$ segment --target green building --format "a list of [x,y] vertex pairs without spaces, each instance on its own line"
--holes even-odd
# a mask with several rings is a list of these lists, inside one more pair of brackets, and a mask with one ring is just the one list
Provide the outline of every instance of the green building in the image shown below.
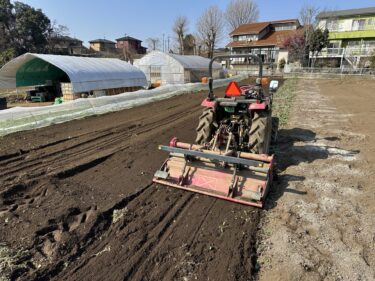
[[368,58],[375,50],[375,7],[369,7],[371,8],[366,8],[346,10],[323,12],[317,16],[318,24],[319,29],[329,29],[329,39],[330,43],[327,49],[323,50],[319,55],[318,58],[323,59],[330,59],[332,66],[336,63],[336,67],[346,67],[357,68],[368,67]]

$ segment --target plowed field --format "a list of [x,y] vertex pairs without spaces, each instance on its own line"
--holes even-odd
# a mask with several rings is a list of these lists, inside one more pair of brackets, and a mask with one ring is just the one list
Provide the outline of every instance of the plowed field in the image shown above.
[[[37,130],[10,135],[0,140],[0,208],[2,224],[0,230],[2,251],[12,265],[8,275],[14,278],[28,279],[85,280],[146,280],[199,279],[203,276],[208,280],[248,280],[253,274],[255,236],[259,215],[259,210],[191,193],[151,184],[152,175],[160,166],[167,155],[157,150],[157,144],[167,144],[174,135],[189,143],[194,140],[197,121],[202,109],[200,103],[207,93],[194,93],[136,108],[106,115],[66,123]],[[220,88],[214,94],[223,94],[224,89]]]
[[[168,144],[170,139],[176,135],[181,141],[192,142],[201,108],[200,104],[206,93],[187,94],[136,108],[10,135],[0,139],[0,280],[268,280],[375,280],[374,162],[375,158],[373,92],[375,81],[348,79],[342,80],[288,80],[276,95],[274,111],[279,115],[283,127],[279,132],[279,143],[274,149],[276,156],[276,176],[264,210],[220,200],[150,183],[154,173],[168,155],[157,150],[158,144]],[[224,88],[215,90],[216,95],[223,95]]]

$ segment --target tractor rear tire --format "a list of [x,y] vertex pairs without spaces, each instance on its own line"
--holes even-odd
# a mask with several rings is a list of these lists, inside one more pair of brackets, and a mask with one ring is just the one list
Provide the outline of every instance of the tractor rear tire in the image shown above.
[[260,154],[268,154],[270,145],[271,133],[271,124],[272,126],[271,112],[262,111],[258,112],[254,112],[254,114],[250,131],[249,142],[249,149],[251,153]]
[[213,109],[211,108],[205,108],[203,112],[199,118],[199,122],[197,128],[196,127],[197,136],[195,142],[196,144],[200,144],[202,145],[209,142],[211,140],[214,128],[216,127],[215,124],[216,124],[215,119],[215,113]]
[[277,117],[272,117],[272,125],[271,140],[271,144],[273,145],[277,143],[278,135],[279,122],[279,118]]

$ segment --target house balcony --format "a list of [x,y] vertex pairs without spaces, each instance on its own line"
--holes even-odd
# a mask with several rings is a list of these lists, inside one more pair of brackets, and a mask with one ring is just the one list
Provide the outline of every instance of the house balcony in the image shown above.
[[375,38],[375,30],[360,30],[356,31],[350,31],[334,32],[336,31],[329,32],[329,40],[336,40],[355,39],[360,39],[371,38]]
[[339,58],[345,56],[370,57],[375,51],[375,46],[370,46],[372,47],[356,47],[336,48],[327,48],[322,50],[317,56],[319,58]]

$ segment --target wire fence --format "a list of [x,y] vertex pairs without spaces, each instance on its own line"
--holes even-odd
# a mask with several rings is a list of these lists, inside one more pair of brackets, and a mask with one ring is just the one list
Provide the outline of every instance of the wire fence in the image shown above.
[[[284,69],[278,68],[263,68],[263,76],[280,76],[296,74],[323,74],[321,75],[327,74],[340,75],[371,76],[375,76],[375,68],[359,68],[353,69],[355,68],[341,67],[334,68],[324,67],[325,68],[319,67],[293,67],[286,65]],[[242,74],[252,76],[259,76],[259,70],[251,69],[237,69],[228,71],[234,75]]]
[[297,68],[293,68],[285,69],[284,73],[293,74],[302,74],[306,73],[306,74],[310,73],[319,74],[335,74],[356,75],[375,75],[375,69],[373,68],[343,68],[345,67],[339,68],[331,68],[303,67],[299,67]]
[[[227,72],[233,75],[245,75],[257,77],[259,76],[259,70],[249,69],[244,69],[240,70],[230,70]],[[279,69],[263,69],[262,74],[264,76],[283,76],[283,71]]]

